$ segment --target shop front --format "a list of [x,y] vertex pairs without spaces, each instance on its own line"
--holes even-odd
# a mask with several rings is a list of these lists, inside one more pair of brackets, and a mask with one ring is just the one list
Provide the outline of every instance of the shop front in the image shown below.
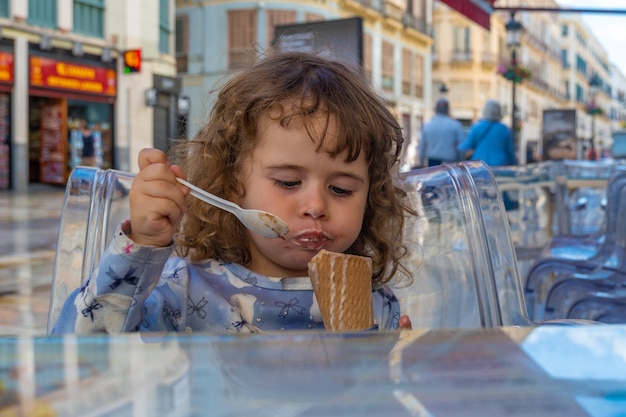
[[29,63],[29,182],[39,182],[53,184],[64,184],[73,168],[78,165],[95,166],[106,169],[114,166],[114,154],[113,119],[117,88],[115,63],[102,63],[98,57],[83,57],[79,59],[70,56],[56,55],[30,54]]

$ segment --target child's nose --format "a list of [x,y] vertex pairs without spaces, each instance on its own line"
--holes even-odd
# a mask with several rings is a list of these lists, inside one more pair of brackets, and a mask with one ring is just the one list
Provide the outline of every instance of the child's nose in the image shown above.
[[305,216],[309,216],[315,219],[326,216],[327,214],[327,205],[322,190],[315,189],[308,192],[303,200],[303,212]]

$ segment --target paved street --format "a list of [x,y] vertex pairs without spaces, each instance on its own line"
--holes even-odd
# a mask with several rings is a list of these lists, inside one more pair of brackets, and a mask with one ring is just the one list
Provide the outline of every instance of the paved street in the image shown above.
[[28,335],[45,333],[51,278],[57,241],[60,215],[64,193],[64,187],[37,185],[30,186],[29,194],[17,194],[9,192],[0,193],[0,273],[0,335]]

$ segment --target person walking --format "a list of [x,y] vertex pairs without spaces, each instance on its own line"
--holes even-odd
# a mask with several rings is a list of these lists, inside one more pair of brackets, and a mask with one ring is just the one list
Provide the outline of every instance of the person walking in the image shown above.
[[443,163],[459,161],[461,159],[457,147],[463,141],[465,134],[462,124],[457,120],[449,116],[449,101],[445,98],[441,98],[437,100],[435,108],[435,115],[429,122],[424,125],[422,132],[422,137],[418,147],[419,162],[418,167],[441,165]]
[[501,106],[497,100],[488,100],[483,108],[482,119],[472,125],[465,140],[458,146],[458,150],[464,153],[471,152],[470,160],[480,160],[491,166],[503,166],[516,164],[515,150],[512,133],[508,126],[501,122],[502,117]]

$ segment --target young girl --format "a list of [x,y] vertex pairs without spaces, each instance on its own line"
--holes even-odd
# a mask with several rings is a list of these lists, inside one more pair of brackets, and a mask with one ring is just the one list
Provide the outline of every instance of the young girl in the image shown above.
[[[265,58],[229,80],[219,94],[208,122],[192,141],[181,142],[173,148],[169,158],[157,149],[145,149],[139,153],[139,170],[130,192],[131,219],[120,225],[114,239],[90,279],[67,300],[52,333],[68,332],[181,331],[187,330],[249,332],[324,328],[307,273],[307,264],[320,249],[372,257],[375,324],[381,329],[410,328],[408,317],[400,315],[398,301],[386,285],[397,272],[405,272],[400,261],[406,252],[402,235],[404,216],[413,212],[402,203],[404,192],[394,184],[403,138],[397,121],[358,73],[342,63],[303,53],[288,53]],[[188,196],[189,190],[177,182],[176,177],[185,178],[199,187],[248,208],[263,209],[287,221],[290,230],[284,239],[268,239],[247,230],[233,215]]]

